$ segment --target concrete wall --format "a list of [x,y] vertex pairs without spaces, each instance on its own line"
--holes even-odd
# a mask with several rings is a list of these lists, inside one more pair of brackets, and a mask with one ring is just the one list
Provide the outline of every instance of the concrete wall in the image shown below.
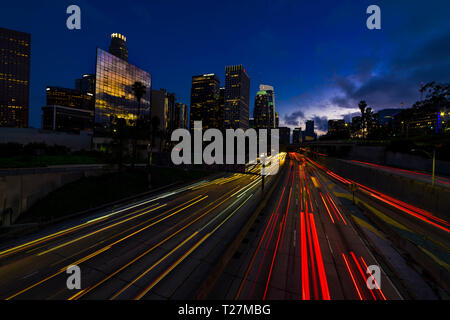
[[439,186],[434,187],[428,183],[414,180],[394,174],[385,172],[372,168],[356,165],[337,159],[329,157],[321,157],[317,160],[334,172],[344,177],[355,181],[398,199],[428,211],[448,221],[450,218],[450,190]]
[[[328,145],[320,145],[312,148],[317,148],[317,151],[324,153],[337,158],[348,159],[370,162],[390,166],[402,168],[410,170],[415,170],[431,172],[432,170],[432,160],[418,154],[414,154],[394,152],[388,150],[383,146],[366,146],[353,144],[341,145],[337,144],[333,145],[331,143]],[[436,175],[446,175],[450,176],[450,162],[437,160],[436,163]]]
[[38,143],[44,143],[48,145],[60,145],[65,146],[74,151],[83,150],[90,150],[92,143],[92,133],[82,132],[79,135],[61,132],[50,131],[32,128],[14,128],[0,127],[0,143],[17,143],[21,144]]
[[38,201],[53,191],[63,186],[68,183],[75,181],[83,177],[96,176],[111,172],[111,169],[98,165],[89,165],[85,166],[60,167],[48,168],[26,169],[0,170],[0,226],[7,226],[15,222],[20,215],[27,210]]

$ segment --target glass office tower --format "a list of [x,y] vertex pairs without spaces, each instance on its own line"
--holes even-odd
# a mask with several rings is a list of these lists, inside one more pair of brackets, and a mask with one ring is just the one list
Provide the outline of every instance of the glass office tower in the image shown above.
[[[126,120],[129,125],[133,125],[139,116],[144,119],[149,119],[150,115],[151,79],[151,75],[147,72],[99,48],[97,50],[96,72],[95,109],[95,127],[96,133],[107,132],[113,117],[122,118]],[[146,93],[142,98],[140,105],[136,99],[131,86],[137,81],[141,82],[147,88]]]

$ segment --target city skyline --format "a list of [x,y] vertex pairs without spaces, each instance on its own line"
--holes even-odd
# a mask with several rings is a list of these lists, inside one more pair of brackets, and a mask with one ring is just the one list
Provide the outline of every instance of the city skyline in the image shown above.
[[[117,12],[99,2],[94,4],[81,0],[79,4],[83,14],[81,31],[71,31],[65,28],[65,5],[46,2],[36,4],[29,2],[29,11],[23,11],[18,4],[6,4],[7,8],[0,13],[2,27],[32,33],[32,59],[30,105],[30,126],[39,127],[41,108],[45,103],[45,86],[73,87],[73,80],[81,73],[93,73],[95,66],[93,51],[96,47],[108,49],[110,33],[118,32],[127,36],[130,52],[129,61],[152,74],[157,88],[167,88],[175,93],[181,102],[189,103],[191,77],[196,74],[216,73],[224,83],[223,66],[243,63],[252,79],[250,93],[250,114],[253,114],[254,100],[259,85],[264,82],[273,85],[277,92],[277,106],[280,116],[280,126],[304,126],[304,120],[314,119],[319,133],[323,131],[328,120],[352,115],[357,112],[357,103],[364,94],[369,105],[377,110],[411,105],[419,96],[420,83],[430,80],[442,81],[449,70],[448,59],[439,54],[439,42],[445,47],[449,43],[441,40],[448,36],[449,24],[445,17],[446,10],[438,9],[435,3],[424,8],[416,1],[383,4],[383,9],[396,15],[383,15],[383,28],[379,31],[369,31],[365,26],[367,0],[347,7],[345,11],[334,5],[299,4],[294,2],[267,3],[257,7],[252,3],[242,4],[240,15],[232,16],[216,12],[218,4],[203,6],[197,3],[198,9],[190,12],[194,23],[182,28],[187,17],[183,17],[187,4],[179,3],[173,7],[162,3],[134,4],[120,11],[123,20],[115,19]],[[237,48],[244,44],[247,49],[243,51],[225,47],[222,40],[228,33],[237,37]],[[215,24],[207,30],[199,29],[201,19],[215,19]],[[38,22],[40,13],[56,17],[43,24]],[[231,2],[220,7],[224,13],[233,11]],[[149,44],[142,43],[143,33],[151,37]],[[226,17],[236,23],[224,29]],[[421,20],[421,14],[430,14],[434,19]],[[251,24],[239,37],[238,29]],[[269,19],[267,23],[260,22],[261,14]],[[402,13],[401,6],[408,6],[408,13]],[[138,22],[131,25],[126,23],[128,18]],[[371,94],[371,87],[375,93],[384,91],[384,95]],[[441,58],[430,68],[429,62]],[[280,13],[286,17],[284,22],[279,19]],[[164,21],[170,13],[170,23]],[[321,15],[320,22],[312,18]],[[412,69],[400,75],[398,71]],[[153,12],[167,12],[157,16]],[[415,62],[416,68],[408,67]],[[384,32],[395,28],[395,32]],[[57,46],[52,39],[58,39]],[[245,17],[245,21],[237,21]]]
[[[332,305],[306,304],[301,301],[450,300],[450,40],[449,1],[424,3],[404,0],[371,2],[367,0],[317,1],[280,0],[216,1],[152,1],[81,0],[74,2],[5,2],[0,13],[0,273],[0,300],[147,300],[147,311],[166,314],[170,319],[248,317],[278,319],[308,307],[331,310]],[[344,307],[370,308],[374,304],[346,303]]]

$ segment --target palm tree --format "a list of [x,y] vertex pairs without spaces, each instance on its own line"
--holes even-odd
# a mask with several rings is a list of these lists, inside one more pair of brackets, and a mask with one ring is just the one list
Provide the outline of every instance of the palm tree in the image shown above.
[[141,115],[140,113],[141,105],[141,101],[143,97],[146,93],[147,89],[145,85],[141,82],[137,81],[132,85],[132,90],[135,97],[138,102],[138,119],[139,119]]
[[134,129],[133,153],[133,156],[132,167],[134,167],[137,155],[136,156],[137,150],[137,140],[139,133],[140,135],[141,123],[141,101],[144,95],[146,94],[147,90],[146,86],[141,82],[137,81],[132,85],[132,90],[135,97],[138,103],[138,115],[135,128]]
[[366,111],[367,103],[363,100],[359,102],[358,106],[361,112],[362,127],[363,139],[365,136],[365,109]]
[[151,140],[150,147],[148,151],[147,166],[147,173],[149,188],[151,188],[151,170],[153,151],[153,147],[155,143],[155,139],[159,132],[160,121],[159,117],[155,116],[151,119],[150,125],[151,129],[150,130],[151,136]]

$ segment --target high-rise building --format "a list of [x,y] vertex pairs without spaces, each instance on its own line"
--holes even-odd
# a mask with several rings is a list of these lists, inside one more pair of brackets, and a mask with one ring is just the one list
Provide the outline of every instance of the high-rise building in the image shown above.
[[331,134],[336,134],[346,130],[346,124],[344,119],[338,119],[336,120],[329,120],[328,123],[328,133]]
[[23,128],[28,127],[29,105],[30,64],[31,44],[31,34],[0,28],[0,126],[15,127]]
[[174,118],[173,129],[187,129],[188,125],[188,107],[186,104],[182,103],[176,103],[175,106],[175,113]]
[[191,94],[190,117],[190,128],[193,129],[194,125],[194,121],[202,121],[202,125],[204,130],[211,128],[222,129],[223,125],[223,97],[223,90],[220,89],[220,79],[214,74],[203,74],[205,75],[193,76],[192,79]]
[[82,93],[88,93],[95,94],[95,75],[91,74],[84,74],[81,79],[76,79],[75,82],[75,88]]
[[[95,90],[95,127],[97,136],[109,132],[110,125],[113,118],[122,118],[126,120],[129,125],[135,125],[138,115],[145,120],[149,120],[150,114],[151,75],[147,72],[110,53],[98,48],[97,50]],[[135,82],[141,82],[146,88],[146,92],[139,103],[134,94],[132,87]]]
[[58,87],[47,87],[46,94],[47,105],[42,108],[42,128],[48,130],[79,133],[81,131],[93,131],[94,106],[94,97],[92,93],[83,93],[78,90]]
[[294,144],[298,144],[302,142],[302,132],[301,128],[295,128],[293,131],[293,136],[292,143]]
[[266,129],[273,128],[275,124],[274,121],[273,114],[270,107],[269,102],[269,96],[267,92],[262,90],[257,92],[255,99],[254,116],[253,114],[254,122],[254,127],[257,129]]
[[305,132],[307,136],[313,136],[315,135],[314,128],[314,120],[307,120],[306,123],[306,127]]
[[119,58],[123,60],[128,61],[128,49],[126,45],[126,37],[121,34],[117,33],[113,33],[112,35],[111,33],[111,41],[109,49],[109,53],[110,53]]
[[151,118],[156,117],[160,120],[160,128],[163,132],[168,133],[172,130],[173,122],[173,118],[175,114],[175,93],[170,93],[165,89],[161,89],[159,90],[152,90],[151,97],[151,103],[152,107],[151,114]]
[[253,118],[249,118],[249,128],[250,128],[254,129],[255,127],[255,119]]
[[277,112],[275,112],[275,128],[279,128],[279,116]]
[[276,123],[277,114],[275,110],[275,99],[274,88],[273,86],[261,84],[259,89],[260,91],[264,91],[267,93],[268,97],[267,96],[268,101],[268,105],[271,122],[270,127],[272,128],[276,128],[278,127]]
[[224,125],[225,129],[248,129],[249,125],[249,111],[250,89],[250,78],[242,65],[238,65],[234,66],[226,66],[226,73],[225,86]]
[[280,145],[288,145],[290,144],[290,140],[291,130],[289,127],[279,127],[279,141]]

